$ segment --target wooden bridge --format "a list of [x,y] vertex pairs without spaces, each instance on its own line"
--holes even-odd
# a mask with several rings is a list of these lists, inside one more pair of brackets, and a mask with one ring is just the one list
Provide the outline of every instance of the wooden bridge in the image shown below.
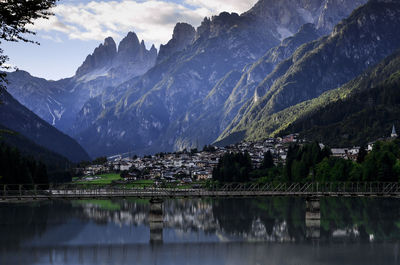
[[400,198],[400,183],[388,183],[368,182],[318,183],[314,182],[312,183],[269,183],[264,185],[254,184],[226,184],[219,187],[200,187],[186,189],[176,188],[163,188],[155,186],[144,188],[129,188],[123,185],[114,186],[98,185],[60,184],[54,184],[38,185],[26,184],[0,185],[0,200],[24,200],[47,199],[78,199],[101,198],[121,198],[128,197],[151,198],[175,198],[198,197],[248,197],[271,196],[292,196],[315,197],[325,197],[329,196],[338,197],[362,197],[366,196],[377,197],[396,197]]

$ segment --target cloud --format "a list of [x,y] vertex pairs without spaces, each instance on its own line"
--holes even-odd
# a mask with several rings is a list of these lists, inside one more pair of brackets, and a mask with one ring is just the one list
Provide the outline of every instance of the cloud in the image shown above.
[[55,36],[43,34],[42,33],[41,38],[43,38],[44,39],[53,41],[57,43],[61,43],[63,42],[61,38],[60,37],[56,35]]
[[64,33],[68,33],[72,31],[77,30],[76,28],[70,25],[67,25],[61,22],[60,21],[57,16],[53,16],[48,19],[37,19],[34,24],[35,25],[28,25],[28,28],[39,31],[41,30],[47,32],[52,31],[56,31]]
[[240,14],[250,9],[258,0],[185,0],[185,3],[193,6],[206,8],[215,14],[217,14],[224,11],[235,12]]
[[250,8],[256,0],[183,0],[179,3],[173,2],[167,2],[167,0],[155,0],[141,1],[123,0],[121,1],[94,1],[83,3],[77,3],[70,1],[65,4],[59,4],[52,10],[56,15],[47,20],[40,19],[35,22],[31,29],[38,31],[45,31],[48,38],[50,32],[57,32],[65,34],[71,39],[88,40],[96,40],[100,41],[109,36],[119,39],[126,35],[127,31],[133,31],[137,33],[140,38],[145,40],[147,44],[155,43],[157,45],[167,42],[171,37],[173,28],[177,22],[186,22],[196,26],[200,24],[204,17],[213,15],[223,11],[238,12],[242,12]]

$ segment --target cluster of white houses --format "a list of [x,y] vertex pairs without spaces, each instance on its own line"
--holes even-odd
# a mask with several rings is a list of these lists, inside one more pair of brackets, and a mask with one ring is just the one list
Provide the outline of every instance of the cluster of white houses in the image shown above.
[[[217,166],[220,157],[229,152],[248,152],[255,167],[260,165],[266,152],[270,151],[274,157],[275,163],[285,163],[289,145],[293,143],[301,143],[304,141],[298,139],[298,134],[292,134],[282,138],[269,138],[263,141],[257,142],[242,142],[237,144],[224,147],[212,147],[210,151],[193,152],[185,151],[165,154],[163,153],[151,156],[139,157],[132,158],[132,157],[123,158],[120,156],[115,156],[104,165],[92,165],[87,167],[83,170],[83,174],[87,176],[110,172],[121,172],[125,171],[130,173],[125,174],[128,179],[136,180],[141,178],[146,179],[183,180],[189,182],[196,180],[206,180],[212,178],[212,174],[213,168]],[[351,148],[331,148],[332,156],[352,160],[356,160],[361,147],[353,147]],[[397,133],[393,125],[391,138],[397,137]],[[371,151],[374,143],[369,143],[366,151]],[[324,148],[323,143],[319,147]]]
[[[353,160],[357,160],[360,148],[360,147],[355,146],[357,147],[347,148],[333,148],[331,149],[332,153],[332,156],[345,159]],[[395,126],[393,125],[390,137],[385,138],[381,138],[377,140],[378,141],[392,140],[398,137]],[[374,144],[376,141],[370,143],[369,142],[366,148],[368,152],[372,151]]]
[[83,174],[87,176],[115,171],[119,172],[128,171],[127,178],[134,180],[141,178],[148,179],[162,179],[169,180],[182,179],[186,181],[203,180],[211,179],[213,168],[217,166],[220,157],[229,152],[248,152],[255,166],[259,166],[263,159],[265,152],[269,151],[273,154],[276,163],[285,161],[289,144],[297,141],[297,135],[290,135],[283,138],[270,138],[260,142],[242,142],[237,144],[224,147],[217,147],[213,146],[210,151],[193,152],[185,151],[165,154],[163,153],[151,156],[122,158],[117,156],[103,165],[94,165],[88,166],[83,170]]

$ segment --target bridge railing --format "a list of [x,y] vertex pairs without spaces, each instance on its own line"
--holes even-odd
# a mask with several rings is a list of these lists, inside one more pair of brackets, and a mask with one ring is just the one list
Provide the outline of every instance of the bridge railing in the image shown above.
[[273,194],[277,194],[288,195],[292,194],[325,195],[335,194],[342,195],[373,194],[382,195],[389,194],[387,195],[395,194],[400,195],[400,184],[389,182],[311,182],[309,183],[276,183],[256,184],[232,183],[207,188],[163,188],[154,186],[150,187],[135,187],[120,185],[114,186],[97,184],[89,185],[67,184],[0,184],[0,198],[17,197],[33,197],[38,196],[57,197],[68,196],[73,197],[118,195],[123,196],[138,196],[143,195],[150,196],[154,195],[171,196],[198,196],[227,194],[240,195],[258,194],[262,195]]

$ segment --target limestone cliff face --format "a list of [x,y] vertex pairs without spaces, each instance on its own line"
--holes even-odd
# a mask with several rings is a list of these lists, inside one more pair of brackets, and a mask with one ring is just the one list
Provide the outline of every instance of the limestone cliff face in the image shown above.
[[336,24],[341,20],[346,17],[354,10],[358,7],[366,3],[368,0],[355,0],[351,1],[339,0],[326,0],[322,6],[322,10],[317,22],[317,28],[321,30],[322,32],[326,34],[330,33]]
[[177,23],[173,31],[172,39],[165,45],[161,45],[160,47],[160,51],[157,58],[157,62],[159,62],[172,55],[177,52],[179,52],[183,50],[193,42],[194,40],[195,35],[196,31],[194,27],[189,24],[185,23]]

